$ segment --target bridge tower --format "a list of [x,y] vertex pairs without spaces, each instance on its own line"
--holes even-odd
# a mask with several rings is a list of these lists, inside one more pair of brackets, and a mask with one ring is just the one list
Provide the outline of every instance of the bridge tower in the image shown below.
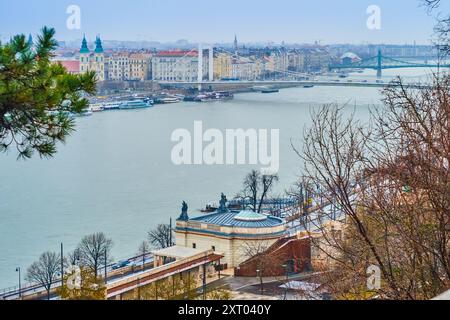
[[214,81],[214,49],[212,45],[209,48],[209,60],[208,58],[209,66],[208,74],[209,76],[209,80],[210,82]]
[[[198,76],[197,81],[199,85],[198,87],[200,92],[202,90],[202,86],[204,70],[203,62],[204,64],[203,45],[199,43],[198,54]],[[212,45],[207,47],[208,53],[208,77],[209,81],[213,81],[214,79],[214,50]]]
[[198,53],[198,76],[197,81],[198,79],[198,90],[200,91],[202,90],[203,72],[203,48],[202,44],[199,44]]
[[382,54],[381,49],[378,50],[377,61],[377,77],[380,78],[382,77]]

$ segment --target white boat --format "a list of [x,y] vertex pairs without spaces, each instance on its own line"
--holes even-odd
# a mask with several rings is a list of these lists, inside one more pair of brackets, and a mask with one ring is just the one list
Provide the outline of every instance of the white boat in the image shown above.
[[99,103],[95,104],[91,104],[89,108],[90,111],[95,112],[100,112],[104,110],[103,104]]
[[120,103],[119,109],[123,110],[132,109],[139,109],[148,108],[152,106],[152,103],[149,101],[137,100],[133,100],[131,101],[126,101],[121,104]]
[[104,111],[115,110],[119,109],[119,108],[121,104],[122,103],[116,102],[107,102],[109,103],[104,103],[102,106]]
[[231,92],[223,91],[219,91],[217,92],[210,92],[203,94],[201,94],[197,96],[195,101],[206,102],[217,101],[230,100],[234,98],[234,96]]
[[154,99],[154,103],[157,104],[168,104],[177,103],[181,101],[181,99],[177,97],[158,97]]
[[172,97],[168,97],[166,98],[162,98],[158,101],[160,101],[160,103],[165,104],[177,103],[181,101],[180,99],[175,97],[171,98]]

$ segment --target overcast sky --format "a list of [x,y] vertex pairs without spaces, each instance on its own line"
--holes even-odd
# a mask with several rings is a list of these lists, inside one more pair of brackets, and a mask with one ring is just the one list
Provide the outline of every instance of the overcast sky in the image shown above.
[[[269,42],[310,43],[318,40],[324,43],[413,43],[424,44],[429,43],[433,33],[434,17],[427,14],[426,9],[420,6],[420,0],[263,0],[127,0],[0,0],[0,37],[7,40],[12,34],[23,33],[35,33],[44,25],[55,27],[59,40],[71,40],[80,39],[85,32],[91,40],[99,33],[103,39],[114,40],[151,40],[165,42],[186,39],[193,42],[232,42],[236,33],[241,42]],[[81,10],[81,30],[70,30],[65,26],[68,16],[66,12],[68,5],[78,5]],[[369,30],[366,23],[369,16],[366,11],[370,5],[378,5],[381,10],[381,30]],[[450,12],[448,5],[440,11]]]

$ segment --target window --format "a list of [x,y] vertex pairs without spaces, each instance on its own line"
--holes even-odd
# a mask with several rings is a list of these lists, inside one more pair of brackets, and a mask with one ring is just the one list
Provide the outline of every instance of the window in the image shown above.
[[196,247],[196,243],[193,243],[192,245],[193,249],[196,249],[197,245]]
[[216,247],[214,246],[212,246],[212,250],[215,251],[216,251]]

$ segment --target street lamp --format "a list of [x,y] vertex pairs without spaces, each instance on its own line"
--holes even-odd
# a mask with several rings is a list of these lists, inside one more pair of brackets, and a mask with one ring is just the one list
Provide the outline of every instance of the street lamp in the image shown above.
[[19,291],[19,299],[23,298],[22,297],[21,286],[21,269],[22,268],[18,267],[16,268],[16,272],[18,272],[18,275],[19,279],[18,277]]
[[140,278],[138,278],[137,281],[138,297],[139,302],[141,299],[141,293],[140,282]]
[[108,268],[107,263],[107,250],[105,247],[104,254],[104,282],[106,286],[107,283],[107,266]]
[[64,285],[64,256],[63,243],[61,243],[60,248],[61,252],[60,255],[61,261],[60,259],[61,276],[61,286],[63,289]]
[[289,265],[285,264],[281,266],[285,269],[286,280],[285,285],[284,301],[285,300],[287,299],[288,281],[289,280],[288,278],[288,266]]
[[263,281],[261,272],[258,268],[257,271],[256,269],[257,275],[260,279],[260,287],[261,295],[263,295]]
[[[203,265],[203,269],[202,280],[203,286],[202,290],[203,296],[203,300],[206,300],[206,287],[207,283],[206,274],[206,261]],[[207,259],[207,253],[205,253],[205,259]]]

